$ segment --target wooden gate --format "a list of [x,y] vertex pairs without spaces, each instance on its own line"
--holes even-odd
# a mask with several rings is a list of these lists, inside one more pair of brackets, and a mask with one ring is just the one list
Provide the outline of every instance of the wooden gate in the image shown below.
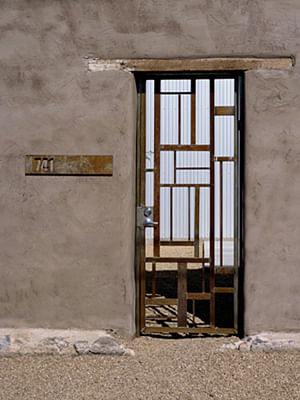
[[241,256],[241,181],[240,177],[241,133],[241,102],[242,76],[238,74],[200,75],[147,75],[137,76],[138,98],[137,176],[136,260],[137,304],[137,333],[189,332],[230,334],[238,332],[238,276]]

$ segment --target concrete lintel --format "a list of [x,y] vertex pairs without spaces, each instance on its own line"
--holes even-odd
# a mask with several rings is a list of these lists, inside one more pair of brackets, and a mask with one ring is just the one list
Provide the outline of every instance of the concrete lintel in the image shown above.
[[210,58],[188,59],[97,59],[93,58],[88,60],[88,67],[89,71],[119,71],[121,70],[131,72],[164,72],[203,71],[243,71],[257,69],[290,69],[294,64],[294,57],[263,58],[248,57],[232,58]]

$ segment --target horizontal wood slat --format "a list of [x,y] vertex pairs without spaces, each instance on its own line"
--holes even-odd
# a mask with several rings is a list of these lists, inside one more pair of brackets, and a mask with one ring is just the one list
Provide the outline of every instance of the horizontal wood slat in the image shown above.
[[214,161],[227,162],[227,161],[230,162],[235,161],[234,157],[219,156],[215,156],[217,157],[214,157]]
[[148,305],[158,306],[163,305],[176,305],[178,301],[176,298],[164,298],[160,299],[154,298],[147,298],[149,299],[145,299],[145,304]]
[[212,185],[208,184],[160,184],[160,187],[209,187]]
[[194,246],[194,241],[180,241],[172,240],[174,241],[165,240],[161,240],[160,243],[161,246]]
[[235,114],[235,107],[225,106],[216,106],[215,109],[215,115],[218,116],[234,116]]
[[187,294],[187,299],[190,300],[210,300],[210,296],[211,297],[210,293],[187,293],[186,296]]
[[215,293],[234,293],[234,288],[224,287],[215,287],[214,290]]
[[160,145],[160,150],[163,151],[209,151],[210,149],[210,145],[178,145],[174,144],[169,145],[165,144],[167,145]]
[[208,263],[210,262],[210,258],[182,257],[146,257],[145,260],[146,263],[177,263],[175,264],[182,263]]
[[144,333],[170,333],[174,332],[183,333],[202,333],[213,334],[228,335],[237,333],[236,329],[231,328],[201,327],[197,328],[181,327],[146,327],[142,329],[143,334]]
[[215,267],[215,274],[218,275],[226,275],[235,274],[235,270],[234,267]]

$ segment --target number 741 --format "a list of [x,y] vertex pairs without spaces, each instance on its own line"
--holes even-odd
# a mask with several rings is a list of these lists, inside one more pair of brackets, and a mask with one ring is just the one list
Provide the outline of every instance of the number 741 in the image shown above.
[[36,162],[36,167],[35,171],[38,172],[53,172],[54,170],[54,158],[48,158],[42,157],[44,158],[34,158],[34,159]]

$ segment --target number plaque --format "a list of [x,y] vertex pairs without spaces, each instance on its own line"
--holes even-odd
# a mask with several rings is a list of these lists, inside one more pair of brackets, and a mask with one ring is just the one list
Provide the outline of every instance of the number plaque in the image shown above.
[[25,174],[28,175],[113,175],[113,156],[109,155],[102,156],[86,155],[26,155],[25,162]]

